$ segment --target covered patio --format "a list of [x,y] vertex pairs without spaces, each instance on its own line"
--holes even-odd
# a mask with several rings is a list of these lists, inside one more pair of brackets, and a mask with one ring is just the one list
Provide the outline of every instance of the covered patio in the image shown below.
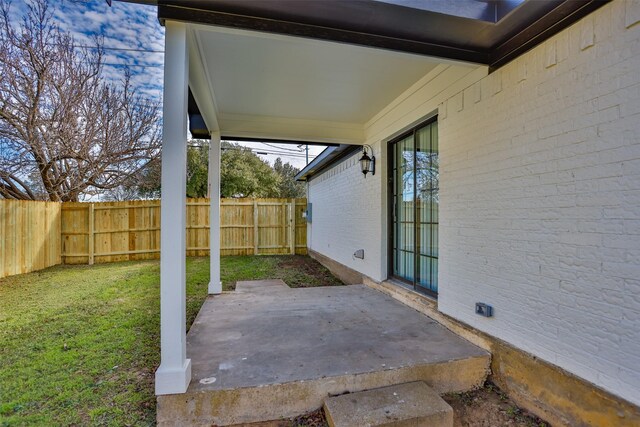
[[[408,1],[316,2],[222,2],[160,1],[159,16],[166,28],[163,127],[161,294],[161,364],[156,373],[159,422],[225,425],[281,418],[317,408],[326,396],[422,379],[439,392],[466,390],[482,383],[488,371],[489,355],[449,331],[431,319],[366,286],[291,290],[280,284],[246,285],[245,291],[222,295],[219,266],[219,204],[211,203],[210,222],[211,272],[210,295],[187,338],[185,327],[185,192],[187,128],[193,137],[210,139],[209,178],[211,200],[219,200],[221,139],[334,145],[302,172],[304,178],[355,164],[348,156],[366,145],[378,161],[375,176],[350,175],[349,212],[316,208],[316,218],[323,212],[325,224],[340,214],[353,221],[341,221],[343,229],[317,229],[321,235],[339,237],[320,241],[323,250],[346,264],[358,258],[352,269],[378,283],[388,279],[391,240],[389,198],[388,144],[426,120],[442,120],[503,91],[502,74],[487,75],[601,6],[597,2],[475,1],[417,3]],[[337,188],[330,188],[325,200],[346,196]],[[527,67],[522,65],[513,80],[526,81]],[[460,310],[474,317],[473,305],[463,305]],[[555,65],[556,47],[547,55]],[[451,138],[449,150],[456,151],[455,138]]]
[[488,372],[490,359],[489,353],[462,339],[433,320],[380,292],[363,285],[290,289],[281,279],[277,281],[238,282],[236,291],[207,299],[187,336],[187,356],[191,360],[192,378],[186,394],[162,396],[158,400],[158,421],[160,425],[231,425],[292,417],[319,408],[328,396],[423,380],[440,393],[469,390],[482,384]]
[[[350,146],[360,147],[368,141],[367,129],[379,122],[392,104],[408,90],[416,90],[435,81],[435,88],[444,88],[452,81],[474,72],[486,75],[487,66],[404,52],[220,26],[187,23],[181,18],[177,20],[165,19],[166,28],[163,141],[162,198],[161,212],[162,362],[156,374],[156,395],[185,393],[191,381],[192,359],[188,358],[184,321],[185,197],[187,129],[196,138],[210,139],[209,168],[209,193],[212,200],[219,200],[220,172],[220,139],[273,141],[292,143],[324,144],[333,147],[335,157],[352,153]],[[221,294],[219,264],[219,203],[211,203],[210,220],[211,274],[210,295]],[[369,179],[374,191],[381,191],[382,181]],[[378,173],[384,173],[385,165],[379,164]],[[378,146],[371,154],[380,155]],[[211,352],[220,350],[212,345]],[[382,212],[383,206],[373,208]]]

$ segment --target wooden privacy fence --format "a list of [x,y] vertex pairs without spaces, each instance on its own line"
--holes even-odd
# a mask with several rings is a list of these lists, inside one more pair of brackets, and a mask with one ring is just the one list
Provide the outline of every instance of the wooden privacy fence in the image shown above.
[[[158,258],[160,251],[160,201],[140,201],[93,203],[64,203],[61,210],[62,262],[66,264],[86,264]],[[221,255],[247,255],[306,254],[306,220],[301,216],[306,207],[306,199],[221,199],[220,229]],[[209,198],[187,200],[186,236],[187,256],[206,256],[209,252]]]
[[41,202],[14,200],[0,200],[0,277],[31,272],[61,263],[61,204],[53,202]]
[[[0,200],[0,277],[36,271],[57,264],[87,264],[158,258],[160,254],[160,204],[159,200],[91,203],[67,203]],[[306,199],[221,199],[221,255],[306,254],[306,220],[301,216],[306,207]],[[209,254],[209,198],[187,200],[187,219],[186,232],[187,256],[205,256]]]

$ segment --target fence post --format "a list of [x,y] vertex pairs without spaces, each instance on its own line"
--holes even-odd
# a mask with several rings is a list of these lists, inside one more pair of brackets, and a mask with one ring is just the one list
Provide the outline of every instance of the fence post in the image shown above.
[[253,204],[254,234],[254,255],[258,255],[259,253],[259,226],[258,207],[258,203],[254,198]]
[[288,209],[289,215],[289,237],[290,251],[291,255],[295,255],[295,244],[296,240],[295,235],[295,199],[291,199],[289,205]]
[[88,261],[89,265],[94,265],[94,255],[95,245],[94,241],[95,237],[95,223],[94,219],[95,215],[94,208],[94,202],[89,204],[88,237]]
[[282,228],[279,229],[281,232],[280,236],[281,238],[280,242],[282,247],[289,249],[290,247],[287,237],[288,231],[288,203],[285,201],[288,199],[283,199],[286,200],[282,202],[282,216],[278,219],[278,224],[282,224]]

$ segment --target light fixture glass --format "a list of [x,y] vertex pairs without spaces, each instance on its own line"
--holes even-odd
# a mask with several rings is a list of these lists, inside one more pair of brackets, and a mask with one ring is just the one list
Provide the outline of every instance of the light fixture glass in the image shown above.
[[[375,175],[375,158],[373,155],[373,149],[369,146],[365,145],[363,148],[363,155],[359,160],[361,168],[362,173],[364,174],[366,179],[367,173],[372,173],[370,174]],[[367,149],[370,149],[372,153],[371,158],[367,153]]]

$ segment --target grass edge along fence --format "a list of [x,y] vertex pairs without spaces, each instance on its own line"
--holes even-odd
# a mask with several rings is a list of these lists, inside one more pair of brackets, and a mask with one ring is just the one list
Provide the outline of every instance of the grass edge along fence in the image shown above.
[[[57,264],[87,264],[160,258],[160,200],[84,203],[67,203],[0,200],[0,277],[36,271]],[[220,229],[221,255],[263,255],[306,254],[306,220],[301,216],[306,207],[306,199],[221,199]],[[187,256],[207,256],[209,252],[209,198],[187,199],[186,214],[186,232]]]

